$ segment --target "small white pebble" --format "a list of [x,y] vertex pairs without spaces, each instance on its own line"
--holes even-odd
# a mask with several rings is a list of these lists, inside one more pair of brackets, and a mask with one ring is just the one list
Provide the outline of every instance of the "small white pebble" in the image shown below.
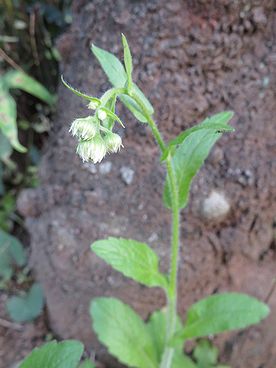
[[156,233],[152,233],[148,239],[149,244],[150,243],[154,242],[158,240],[158,235]]
[[95,164],[91,163],[83,163],[84,168],[88,171],[93,174],[96,174],[97,173],[97,169]]
[[202,205],[201,211],[204,218],[208,220],[213,220],[221,218],[226,216],[230,210],[230,205],[224,194],[221,192],[216,191],[212,191],[208,197],[203,200]]
[[110,172],[112,168],[112,163],[109,161],[108,161],[101,163],[99,166],[99,170],[100,174],[104,175],[110,173]]
[[120,170],[121,177],[124,183],[128,185],[130,185],[132,183],[134,176],[134,170],[129,167],[123,166]]

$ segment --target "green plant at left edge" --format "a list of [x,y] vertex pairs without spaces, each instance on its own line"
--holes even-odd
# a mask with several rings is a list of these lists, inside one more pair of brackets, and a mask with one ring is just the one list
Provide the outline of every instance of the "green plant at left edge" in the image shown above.
[[[16,101],[10,92],[13,89],[19,89],[28,93],[46,103],[52,105],[56,98],[42,85],[37,81],[22,71],[14,70],[10,70],[0,77],[0,194],[1,198],[0,213],[0,279],[2,286],[12,277],[14,266],[21,268],[26,265],[26,254],[20,241],[8,233],[10,227],[8,222],[10,217],[15,221],[18,216],[14,213],[15,207],[15,197],[10,193],[5,193],[5,188],[2,174],[5,166],[9,169],[13,170],[15,165],[11,157],[14,149],[20,153],[24,153],[28,150],[18,141],[17,110]],[[7,311],[12,319],[21,322],[31,320],[40,314],[43,304],[43,297],[40,286],[34,284],[25,296],[15,296],[8,300],[7,305]]]

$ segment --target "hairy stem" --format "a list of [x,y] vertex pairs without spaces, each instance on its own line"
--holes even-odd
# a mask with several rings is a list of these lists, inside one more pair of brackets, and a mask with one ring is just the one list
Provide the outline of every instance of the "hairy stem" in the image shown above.
[[[177,316],[177,288],[178,268],[178,264],[180,241],[179,243],[180,213],[178,203],[178,190],[176,178],[172,163],[172,161],[170,153],[166,159],[166,163],[169,183],[171,196],[172,210],[172,229],[170,270],[169,279],[169,288],[167,292],[167,309],[166,343],[161,362],[160,368],[170,368],[171,366],[174,352],[174,348],[169,346],[169,341],[175,333]],[[155,122],[152,118],[143,103],[138,97],[131,94],[131,96],[139,106],[147,120],[149,125],[162,153],[165,151],[166,146]]]
[[177,184],[175,176],[173,169],[170,154],[166,161],[170,188],[172,207],[172,228],[171,251],[171,261],[170,268],[169,285],[169,289],[167,295],[168,304],[167,319],[167,328],[166,345],[163,354],[161,363],[160,368],[170,368],[172,363],[174,348],[170,347],[168,343],[173,336],[175,332],[176,328],[177,312],[177,285],[178,267],[179,241],[179,229],[180,225],[178,201],[178,191]]
[[[155,122],[152,118],[146,107],[144,105],[142,101],[138,96],[131,93],[131,94],[128,95],[137,103],[146,119],[152,131],[152,133],[162,153],[163,153],[166,147],[166,146],[157,126]],[[128,90],[125,90],[124,94],[128,94],[127,91]]]

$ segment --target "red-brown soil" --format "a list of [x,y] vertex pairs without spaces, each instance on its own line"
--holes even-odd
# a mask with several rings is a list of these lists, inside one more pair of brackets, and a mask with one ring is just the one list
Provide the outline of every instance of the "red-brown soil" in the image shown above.
[[[126,33],[133,52],[135,69],[134,77],[155,107],[155,117],[166,139],[173,137],[192,124],[215,112],[230,109],[236,113],[232,123],[237,132],[221,139],[195,181],[192,189],[189,208],[183,212],[182,233],[183,239],[180,270],[179,295],[179,311],[182,317],[190,304],[202,297],[218,291],[234,290],[248,293],[263,300],[267,298],[275,276],[275,178],[276,171],[275,150],[275,101],[272,87],[275,83],[273,65],[273,1],[179,1],[126,1],[87,1],[74,1],[74,21],[69,31],[59,39],[59,49],[63,58],[61,70],[67,80],[79,89],[99,96],[108,85],[104,76],[90,50],[90,42],[121,55],[120,32]],[[109,156],[98,166],[84,165],[75,154],[75,140],[68,135],[69,124],[74,118],[88,114],[84,102],[60,85],[58,111],[40,169],[41,185],[39,189],[22,193],[18,205],[32,237],[32,263],[36,276],[44,287],[51,327],[58,336],[65,338],[78,338],[85,342],[88,350],[105,360],[105,353],[92,334],[88,308],[91,298],[102,295],[114,295],[129,303],[145,318],[154,309],[164,304],[164,297],[159,290],[145,288],[125,279],[92,254],[89,247],[94,240],[110,235],[127,237],[148,242],[160,256],[162,269],[166,270],[168,265],[168,245],[170,237],[169,212],[163,209],[161,200],[164,170],[159,164],[159,155],[148,127],[134,121],[133,117],[122,109],[120,114],[127,127],[122,133],[125,147],[120,154]],[[258,326],[244,332],[226,335],[216,340],[221,349],[223,361],[235,368],[274,368],[276,357],[275,311],[276,293],[268,298],[272,312],[269,318]],[[213,190],[223,193],[232,208],[226,217],[212,220],[204,218],[201,210],[203,202]],[[126,184],[122,176],[125,166],[135,171],[130,184]]]

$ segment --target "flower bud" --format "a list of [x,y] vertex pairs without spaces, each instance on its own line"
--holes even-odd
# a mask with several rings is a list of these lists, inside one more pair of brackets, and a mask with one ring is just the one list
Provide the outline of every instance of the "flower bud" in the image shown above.
[[98,112],[98,118],[102,121],[106,119],[107,117],[107,113],[103,110],[100,109]]
[[120,147],[124,145],[122,145],[122,140],[120,136],[118,134],[110,132],[105,135],[104,140],[108,151],[110,152],[114,152],[114,153],[120,150]]
[[80,141],[77,147],[77,152],[84,162],[93,161],[93,163],[101,162],[102,158],[103,159],[107,152],[106,144],[100,134],[98,133],[95,137],[90,140],[88,140]]
[[98,130],[97,122],[93,116],[89,116],[85,118],[81,118],[74,120],[69,131],[70,132],[71,132],[73,136],[77,136],[80,139],[84,140],[88,140],[94,137],[96,134]]
[[94,110],[96,110],[98,108],[99,104],[98,102],[94,101],[90,101],[89,105],[88,103],[88,108]]

